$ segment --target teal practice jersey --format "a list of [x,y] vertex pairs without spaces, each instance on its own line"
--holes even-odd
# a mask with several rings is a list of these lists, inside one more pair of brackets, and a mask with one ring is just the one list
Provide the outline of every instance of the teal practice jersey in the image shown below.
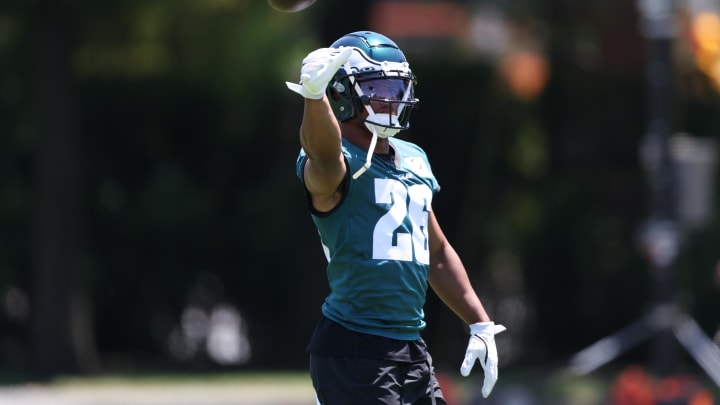
[[[426,299],[429,258],[428,220],[433,196],[439,187],[424,151],[412,143],[392,137],[390,143],[395,152],[394,163],[375,154],[369,169],[357,179],[348,178],[349,183],[344,200],[329,213],[312,212],[312,218],[318,230],[323,248],[328,259],[327,274],[330,292],[322,307],[322,314],[351,330],[401,340],[414,340],[420,338],[420,332],[425,326],[423,307]],[[343,152],[351,175],[364,165],[368,152],[343,139]],[[301,150],[295,171],[302,181],[306,154]]]

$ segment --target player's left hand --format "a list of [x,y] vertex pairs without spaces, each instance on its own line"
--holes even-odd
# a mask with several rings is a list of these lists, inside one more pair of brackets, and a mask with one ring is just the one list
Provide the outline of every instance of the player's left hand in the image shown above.
[[494,335],[507,329],[502,325],[497,325],[492,322],[481,322],[470,325],[470,337],[464,360],[460,369],[461,375],[468,376],[475,363],[476,359],[480,362],[485,374],[482,390],[483,397],[487,398],[491,392],[498,378],[498,355]]

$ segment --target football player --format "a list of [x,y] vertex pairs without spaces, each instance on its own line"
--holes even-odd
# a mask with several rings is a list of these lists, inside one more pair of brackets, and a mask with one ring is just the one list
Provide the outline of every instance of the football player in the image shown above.
[[460,374],[467,376],[477,359],[484,370],[483,396],[489,395],[497,379],[497,354],[494,335],[506,329],[491,320],[471,284],[461,260],[443,233],[432,209],[432,197],[440,188],[424,151],[416,145],[393,136],[409,127],[410,113],[418,102],[414,92],[416,81],[404,54],[394,41],[378,33],[366,31],[344,35],[329,47],[313,51],[303,60],[299,83],[286,83],[290,89],[304,97],[304,110],[300,131],[301,150],[297,162],[297,174],[305,188],[311,216],[317,228],[328,261],[327,274],[330,291],[322,306],[322,316],[308,344],[311,379],[321,405],[380,404],[445,404],[426,345],[420,334],[426,325],[423,311],[428,285],[457,316],[469,325],[470,338]]

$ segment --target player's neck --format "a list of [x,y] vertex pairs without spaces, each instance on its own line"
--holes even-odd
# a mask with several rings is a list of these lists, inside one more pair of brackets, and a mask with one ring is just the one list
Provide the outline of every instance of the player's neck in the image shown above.
[[[362,127],[351,125],[342,125],[342,136],[353,144],[365,150],[369,149],[372,138],[372,133],[363,125]],[[377,154],[386,154],[390,152],[390,144],[387,138],[378,138],[374,151]]]

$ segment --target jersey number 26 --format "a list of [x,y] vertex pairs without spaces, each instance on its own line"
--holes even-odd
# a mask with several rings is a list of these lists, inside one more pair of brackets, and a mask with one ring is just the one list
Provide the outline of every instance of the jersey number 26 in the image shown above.
[[[427,186],[422,184],[412,185],[408,187],[396,179],[375,179],[375,203],[380,204],[391,204],[388,212],[381,216],[374,228],[373,237],[373,259],[386,260],[416,261],[423,264],[429,264],[428,218],[432,196],[432,190]],[[411,233],[398,232],[398,228],[408,220],[411,226]]]

